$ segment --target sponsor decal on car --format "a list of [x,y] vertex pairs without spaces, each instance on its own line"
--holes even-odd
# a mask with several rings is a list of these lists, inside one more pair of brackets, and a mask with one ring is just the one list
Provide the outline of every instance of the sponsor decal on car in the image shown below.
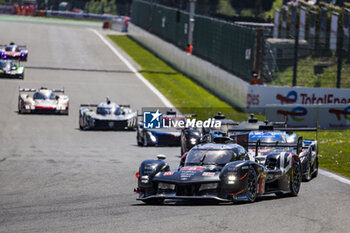
[[164,172],[163,176],[170,176],[174,174],[174,172]]
[[215,175],[215,172],[205,172],[201,175],[206,176],[210,176],[210,177]]
[[185,167],[181,170],[184,171],[201,171],[205,168],[201,167]]

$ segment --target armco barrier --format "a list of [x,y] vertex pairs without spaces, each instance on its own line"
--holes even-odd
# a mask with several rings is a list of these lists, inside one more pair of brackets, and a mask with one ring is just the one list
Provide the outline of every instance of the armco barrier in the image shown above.
[[49,16],[61,17],[72,18],[83,19],[87,18],[88,19],[94,19],[110,21],[117,18],[122,18],[121,16],[109,15],[98,14],[86,13],[80,13],[64,11],[57,11],[47,10],[46,12],[46,16],[51,17]]
[[15,13],[13,7],[13,6],[0,5],[0,14],[13,14]]
[[244,110],[246,108],[247,98],[248,83],[210,63],[195,56],[189,55],[175,46],[140,28],[133,24],[129,24],[129,35],[141,44],[166,61],[182,72],[193,78],[193,79],[207,88],[221,98],[233,105]]
[[320,129],[350,129],[350,104],[346,105],[300,105],[294,104],[292,105],[266,105],[266,119],[270,121],[274,121],[283,122],[287,116],[288,120],[288,127],[316,127],[318,122]]

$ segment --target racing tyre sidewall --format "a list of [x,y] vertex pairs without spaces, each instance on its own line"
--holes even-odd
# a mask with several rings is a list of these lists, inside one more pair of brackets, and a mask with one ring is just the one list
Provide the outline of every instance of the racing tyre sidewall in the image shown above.
[[247,190],[246,194],[248,202],[254,202],[257,196],[257,175],[255,169],[252,167],[250,167],[248,171],[247,178]]
[[312,176],[311,162],[308,162],[308,168],[306,173],[303,178],[303,180],[308,182],[309,181],[311,180]]
[[301,184],[302,179],[301,170],[301,165],[299,159],[295,158],[293,158],[292,173],[290,177],[290,191],[292,196],[297,196],[299,192]]
[[146,133],[143,133],[143,146],[146,147],[148,146],[148,141]]
[[137,144],[138,146],[142,146],[143,144],[141,140],[140,139],[140,134],[138,130],[137,131],[137,135],[136,140],[137,138]]

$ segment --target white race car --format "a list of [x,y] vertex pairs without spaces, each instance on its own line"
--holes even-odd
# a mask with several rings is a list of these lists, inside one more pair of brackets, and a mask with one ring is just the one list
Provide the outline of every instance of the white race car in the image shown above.
[[[69,115],[69,99],[67,95],[63,95],[65,89],[50,89],[42,87],[40,89],[36,89],[22,88],[19,89],[18,112],[21,114],[26,113],[46,113]],[[29,93],[35,93],[31,95]],[[57,93],[63,93],[61,94],[55,94]]]

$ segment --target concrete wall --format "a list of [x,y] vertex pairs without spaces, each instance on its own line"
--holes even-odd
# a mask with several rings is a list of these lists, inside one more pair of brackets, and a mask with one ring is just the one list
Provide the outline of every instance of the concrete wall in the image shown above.
[[246,108],[247,99],[248,83],[235,76],[204,60],[192,55],[189,55],[175,46],[140,28],[132,24],[129,24],[129,35],[141,44],[166,61],[179,70],[210,90],[218,96],[231,104],[242,109]]

